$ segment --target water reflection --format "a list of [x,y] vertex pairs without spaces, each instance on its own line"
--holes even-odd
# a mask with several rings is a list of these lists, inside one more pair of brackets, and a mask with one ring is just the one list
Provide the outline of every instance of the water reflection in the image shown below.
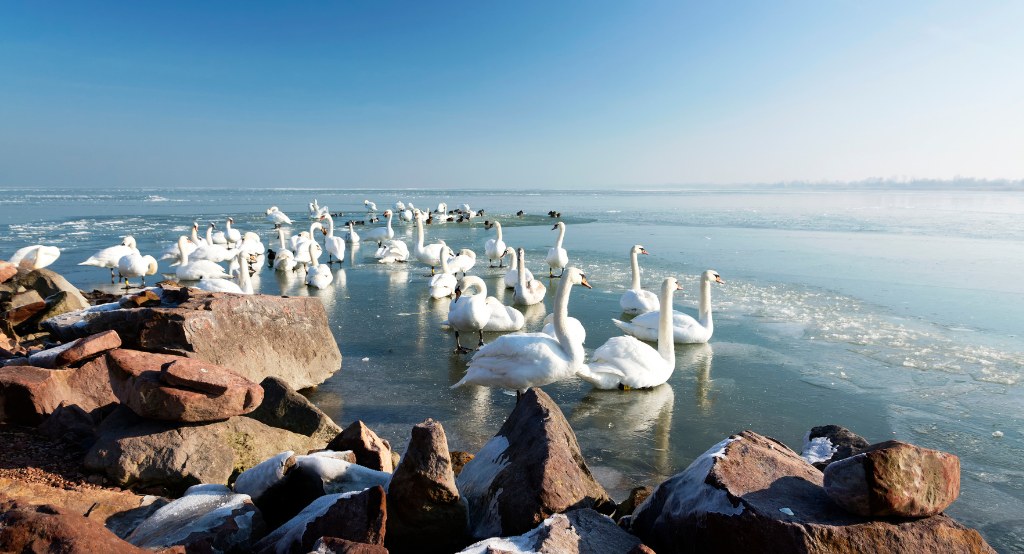
[[350,243],[347,251],[349,260],[350,266],[354,267],[358,265],[361,265],[361,261],[358,255],[360,248],[360,243]]
[[709,343],[692,345],[678,345],[676,371],[685,375],[695,375],[695,406],[700,414],[706,416],[711,415],[714,402],[714,398],[711,393],[714,388],[710,377],[713,357],[713,348]]

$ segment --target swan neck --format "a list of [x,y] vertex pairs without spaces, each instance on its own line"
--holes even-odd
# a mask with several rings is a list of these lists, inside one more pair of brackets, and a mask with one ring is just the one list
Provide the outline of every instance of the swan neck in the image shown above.
[[673,319],[673,296],[675,288],[671,282],[667,282],[663,284],[660,297],[660,308],[658,332],[658,350],[661,357],[667,361],[674,369],[675,357]]
[[284,235],[284,230],[280,228],[278,230],[279,241],[280,243],[280,249],[283,251],[287,249],[286,243]]
[[631,263],[632,277],[631,290],[638,291],[641,289],[640,272],[637,252],[631,250]]
[[565,228],[564,224],[559,225],[559,232],[558,237],[556,241],[555,248],[562,248],[565,232]]
[[420,216],[416,216],[417,240],[416,250],[421,251],[423,248],[424,244],[424,234],[422,218]]
[[183,266],[188,264],[188,254],[186,248],[187,240],[185,237],[181,237],[178,242],[179,250],[179,265]]
[[328,223],[328,236],[333,237],[334,235],[334,222],[333,218],[330,214],[326,214],[325,218],[327,219]]
[[315,250],[317,243],[311,239],[308,246],[310,262],[311,267],[315,269],[319,265]]
[[500,222],[495,221],[495,224],[497,232],[497,241],[500,242],[503,240],[502,229]]
[[711,281],[705,278],[701,278],[699,308],[698,318],[700,323],[707,328],[712,328],[713,323],[712,318],[711,295]]
[[566,277],[560,284],[555,297],[554,303],[553,326],[555,334],[562,348],[568,352],[574,365],[583,361],[584,355],[583,344],[572,341],[570,337],[567,324],[568,316],[568,307],[569,295],[572,285],[571,281]]
[[517,257],[519,261],[517,268],[518,283],[521,289],[525,290],[527,280],[526,279],[526,273],[525,262],[522,258],[521,252]]

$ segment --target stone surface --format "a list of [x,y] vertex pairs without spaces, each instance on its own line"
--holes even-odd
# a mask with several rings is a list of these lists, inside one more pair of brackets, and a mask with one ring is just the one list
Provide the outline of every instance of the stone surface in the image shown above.
[[45,301],[38,301],[25,304],[9,309],[2,317],[12,326],[21,331],[23,324],[24,324],[46,309],[46,305]]
[[632,515],[629,530],[659,554],[686,552],[801,552],[805,553],[866,552],[880,553],[911,552],[994,552],[978,533],[943,515],[922,519],[901,519],[871,520],[848,513],[831,502],[822,487],[823,474],[780,442],[745,430],[714,446],[694,461],[687,469],[659,485]]
[[[8,309],[13,309],[32,304],[45,303],[45,297],[38,292],[30,289],[17,292],[11,297]],[[13,326],[18,324],[25,319],[22,319],[18,321],[12,321]]]
[[120,339],[115,331],[108,331],[66,343],[58,346],[34,353],[28,357],[31,365],[47,368],[63,368],[83,361],[101,354],[106,351],[118,348],[121,344]]
[[540,389],[532,388],[524,394],[509,417],[498,432],[463,469],[457,480],[459,490],[468,502],[471,535],[478,539],[522,534],[534,528],[550,515],[574,508],[593,508],[603,513],[613,513],[615,505],[601,485],[594,478],[582,456],[575,435],[554,401]]
[[387,515],[385,491],[382,487],[376,486],[359,493],[333,494],[321,497],[284,525],[273,531],[254,545],[252,551],[262,553],[309,553],[320,537],[331,536],[357,542],[380,546],[384,544]]
[[394,471],[392,463],[392,450],[389,442],[381,438],[358,419],[351,424],[343,431],[327,444],[327,449],[339,451],[350,450],[355,454],[357,463],[369,468],[390,473]]
[[399,466],[395,471],[388,488],[388,548],[395,551],[411,551],[448,553],[457,550],[470,542],[465,535],[467,512],[456,485],[445,433],[441,423],[429,419],[413,427],[411,437]]
[[830,464],[824,472],[824,487],[827,494],[835,503],[854,514],[877,517],[899,516],[904,517],[927,517],[941,513],[959,496],[960,482],[960,459],[952,454],[919,447],[899,441],[887,441],[869,447],[859,454]]
[[0,260],[0,283],[4,283],[8,281],[16,275],[18,271],[16,266],[5,260]]
[[5,499],[0,501],[0,552],[57,552],[69,554],[119,554],[123,553],[142,554],[148,552],[124,541],[95,521],[74,513],[67,512],[53,506],[32,506]]
[[[264,392],[263,400],[258,407],[247,415],[268,425],[288,430],[312,437],[327,444],[341,432],[341,428],[329,417],[302,395],[291,388],[284,380],[274,377],[267,377],[261,381],[260,385]],[[338,451],[343,449],[331,448]]]
[[335,537],[321,537],[314,545],[311,554],[388,554],[388,549],[382,546],[355,542]]
[[143,419],[122,405],[105,419],[99,429],[99,438],[85,458],[87,469],[103,473],[118,485],[161,486],[179,492],[192,485],[201,483],[226,484],[231,476],[285,450],[307,451],[315,445],[309,437],[270,427],[246,417],[234,417],[224,421],[206,424],[181,424],[172,422]]
[[233,493],[224,485],[196,485],[188,489],[184,496],[161,507],[135,529],[126,539],[131,544],[152,550],[176,545],[183,545],[188,552],[218,552],[247,551],[262,532],[263,522],[258,510],[247,495]]
[[461,552],[465,553],[504,552],[535,552],[539,554],[624,554],[642,546],[639,539],[617,527],[611,519],[591,509],[576,509],[563,514],[556,514],[546,519],[536,528],[520,536],[487,539],[474,544]]
[[[221,420],[251,412],[262,400],[263,391],[260,386],[226,368],[198,360],[165,354],[160,354],[124,349],[116,349],[107,353],[111,386],[119,401],[141,416],[156,419],[185,422],[205,422]],[[176,376],[168,375],[173,367]],[[209,390],[221,390],[217,394]]]
[[47,319],[83,309],[89,307],[89,304],[79,292],[59,291],[45,298],[45,308],[33,316],[31,320],[27,321],[24,326],[33,330],[38,330],[42,321]]
[[805,439],[802,456],[823,472],[830,463],[844,459],[859,453],[869,446],[869,442],[865,439],[848,429],[838,425],[825,425],[812,428]]
[[17,280],[20,285],[28,289],[37,291],[44,299],[64,291],[68,296],[67,302],[69,306],[77,306],[76,310],[88,307],[89,303],[80,291],[59,274],[51,270],[44,268],[31,271],[24,275],[19,275]]
[[341,355],[330,329],[322,302],[314,297],[282,297],[262,295],[234,295],[188,288],[162,292],[160,307],[145,307],[130,309],[91,309],[47,320],[43,327],[64,341],[111,329],[116,330],[127,348],[174,354],[201,359],[230,369],[257,383],[269,376],[279,377],[293,389],[298,390],[319,384],[341,368]]
[[0,368],[0,423],[10,423],[33,426],[38,425],[61,404],[76,405],[88,412],[117,400],[109,388],[104,365],[91,365],[87,363],[80,369],[53,370],[29,366],[7,366]]
[[474,458],[474,455],[463,451],[452,451],[449,453],[453,470],[456,477],[460,474],[465,465]]
[[640,504],[655,490],[649,486],[640,486],[632,489],[626,499],[617,505],[615,512],[612,516],[613,520],[618,520],[625,516],[631,515]]

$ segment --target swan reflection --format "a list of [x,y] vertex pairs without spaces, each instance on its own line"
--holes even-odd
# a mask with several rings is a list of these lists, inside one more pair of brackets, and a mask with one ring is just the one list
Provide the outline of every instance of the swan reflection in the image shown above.
[[677,352],[677,372],[687,377],[693,375],[695,379],[695,406],[702,415],[711,415],[714,399],[711,393],[713,388],[710,376],[713,356],[713,348],[709,343],[690,345],[679,345]]

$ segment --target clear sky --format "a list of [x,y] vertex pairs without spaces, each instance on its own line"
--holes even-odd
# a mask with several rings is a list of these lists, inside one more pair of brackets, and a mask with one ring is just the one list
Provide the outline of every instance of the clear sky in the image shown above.
[[416,1],[324,2],[0,2],[0,186],[227,186],[568,188],[859,180],[869,178],[1023,178],[1024,168],[1024,1],[727,1]]

